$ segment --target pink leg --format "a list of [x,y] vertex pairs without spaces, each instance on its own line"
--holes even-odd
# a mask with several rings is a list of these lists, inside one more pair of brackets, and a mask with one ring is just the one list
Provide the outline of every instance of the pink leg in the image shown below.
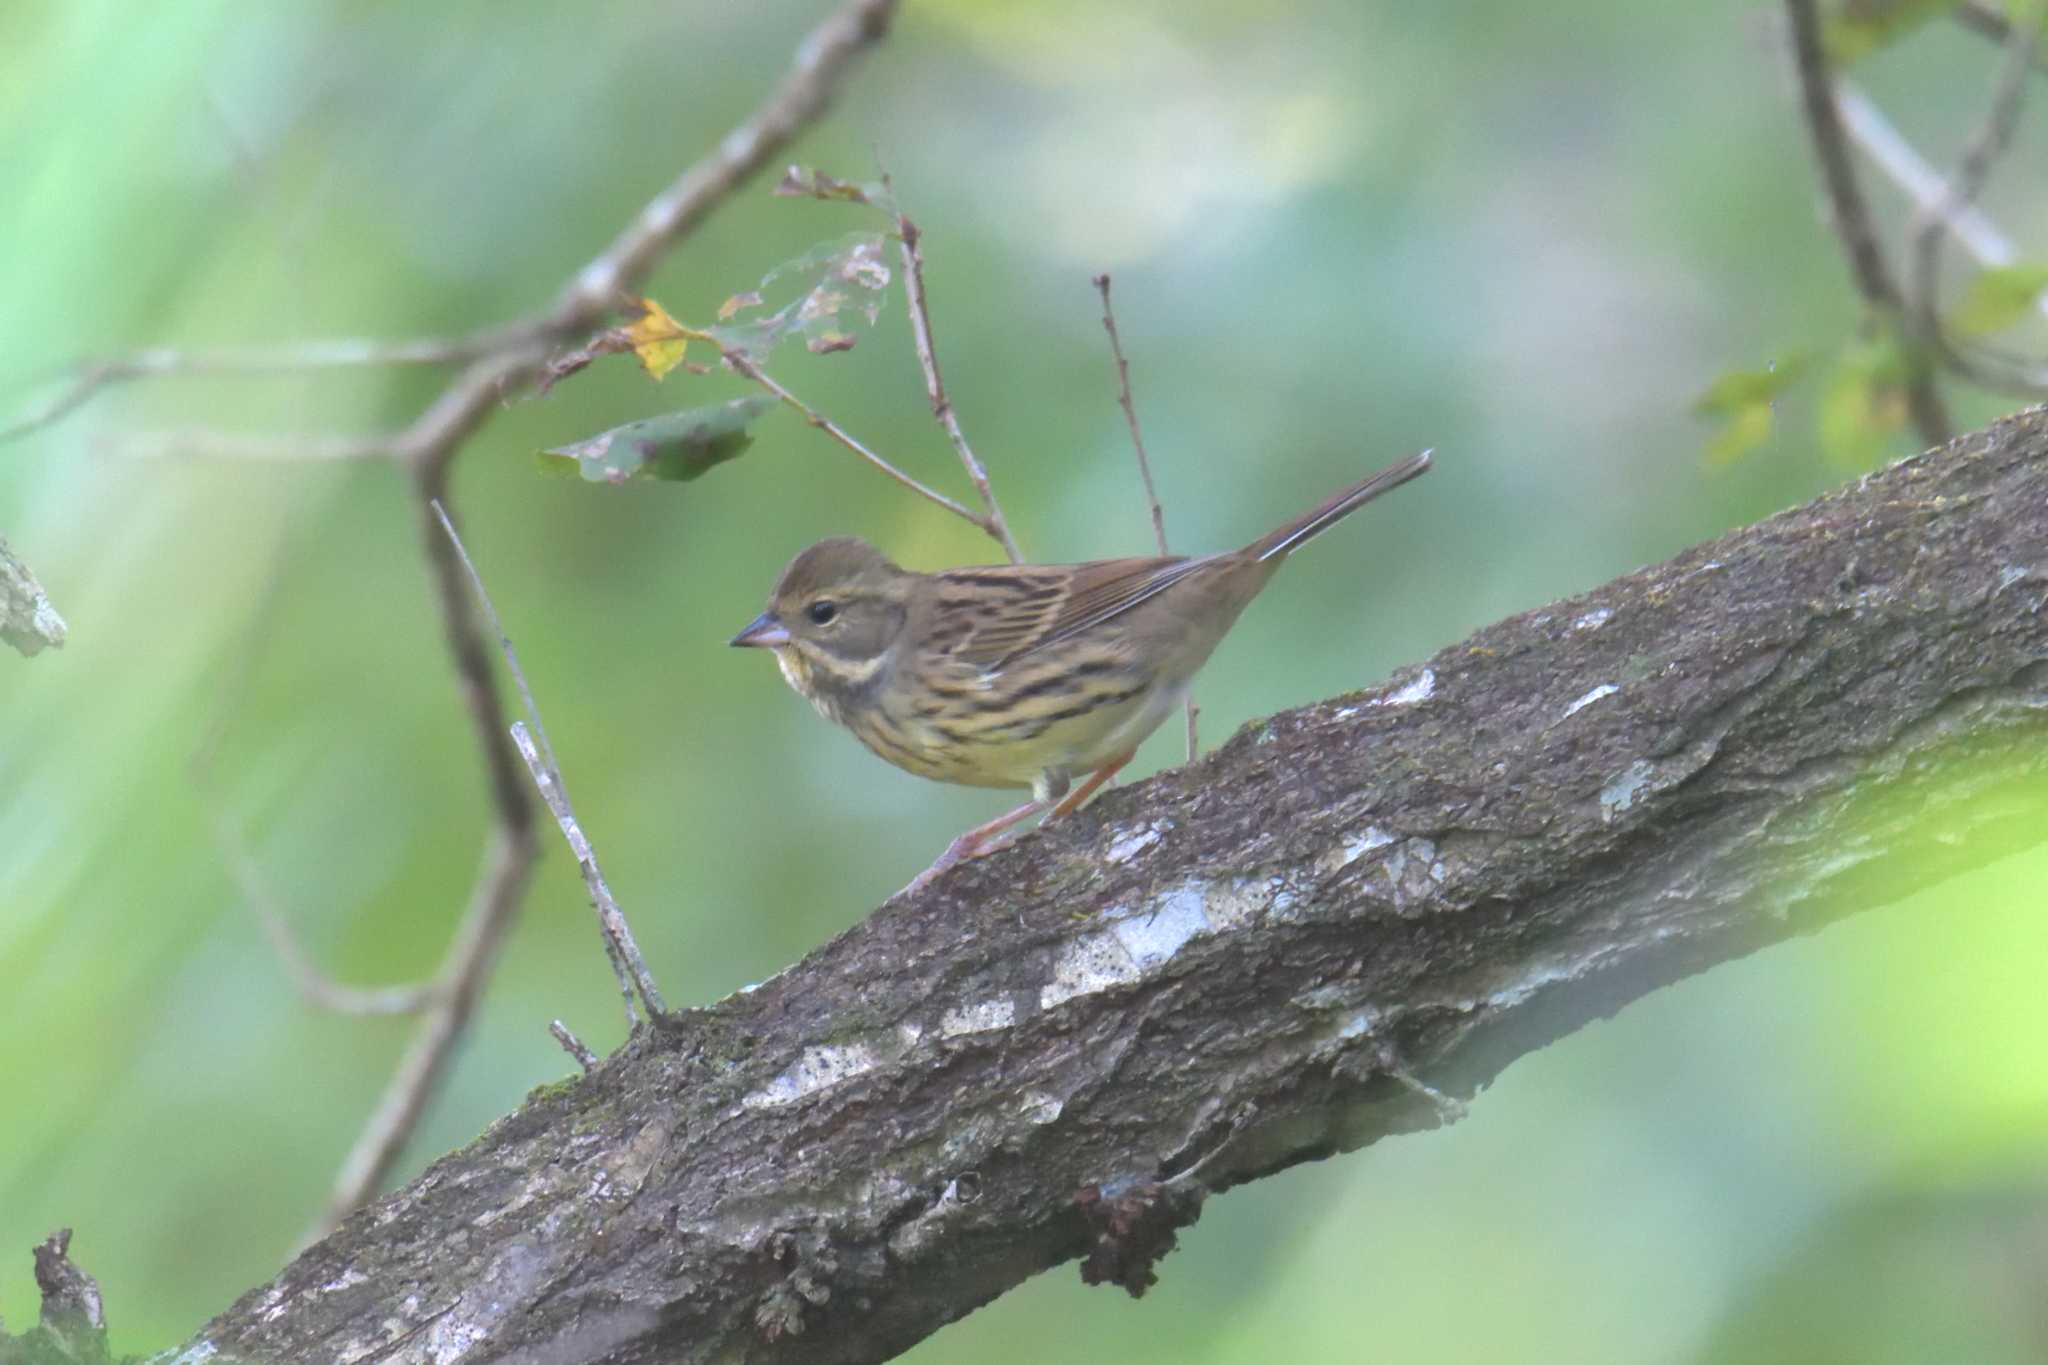
[[1001,844],[997,837],[1044,808],[1041,802],[1033,800],[965,832],[956,838],[933,863],[895,895],[899,897],[919,891],[944,871],[959,862],[992,851]]
[[1065,796],[1050,812],[1046,818],[1048,822],[1069,815],[1100,787],[1115,777],[1116,773],[1132,759],[1136,750],[1131,750],[1114,757],[1100,767],[1081,784]]

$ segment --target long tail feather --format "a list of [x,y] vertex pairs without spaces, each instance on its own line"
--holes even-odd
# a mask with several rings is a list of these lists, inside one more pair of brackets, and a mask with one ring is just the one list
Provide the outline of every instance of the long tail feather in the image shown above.
[[1315,509],[1271,532],[1247,548],[1259,562],[1288,553],[1375,498],[1423,474],[1431,467],[1433,450],[1426,450],[1375,473],[1337,493]]

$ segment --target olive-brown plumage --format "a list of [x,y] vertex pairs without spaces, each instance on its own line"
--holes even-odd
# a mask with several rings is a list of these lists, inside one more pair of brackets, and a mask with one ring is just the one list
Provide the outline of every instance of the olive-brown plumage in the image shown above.
[[[1129,558],[1064,565],[994,565],[923,574],[901,569],[864,540],[831,538],[803,550],[782,572],[765,611],[731,642],[773,649],[786,681],[829,719],[848,728],[875,754],[916,775],[964,785],[1031,788],[1034,802],[963,836],[933,870],[980,849],[993,834],[1066,795],[1052,814],[1068,812],[1127,761],[1137,746],[1177,707],[1217,644],[1291,551],[1375,497],[1427,471],[1431,456],[1426,451],[1376,473],[1240,550],[1199,557]],[[1074,777],[1091,779],[1067,796]]]

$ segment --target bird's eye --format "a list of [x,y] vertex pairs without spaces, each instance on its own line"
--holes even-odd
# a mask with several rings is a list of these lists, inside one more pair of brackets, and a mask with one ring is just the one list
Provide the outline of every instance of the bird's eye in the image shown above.
[[839,608],[837,603],[829,599],[820,599],[810,604],[805,610],[807,617],[812,623],[822,626],[830,623],[836,618]]

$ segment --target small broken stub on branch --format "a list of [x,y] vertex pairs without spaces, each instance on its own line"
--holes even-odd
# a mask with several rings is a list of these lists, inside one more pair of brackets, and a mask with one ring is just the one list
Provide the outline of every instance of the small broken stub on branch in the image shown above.
[[1088,1186],[1076,1194],[1073,1200],[1094,1233],[1094,1242],[1080,1268],[1084,1284],[1116,1284],[1138,1299],[1157,1282],[1156,1264],[1177,1247],[1177,1229],[1194,1224],[1200,1214],[1203,1190],[1197,1185],[1175,1186],[1154,1182],[1127,1184],[1112,1195],[1099,1186]]

